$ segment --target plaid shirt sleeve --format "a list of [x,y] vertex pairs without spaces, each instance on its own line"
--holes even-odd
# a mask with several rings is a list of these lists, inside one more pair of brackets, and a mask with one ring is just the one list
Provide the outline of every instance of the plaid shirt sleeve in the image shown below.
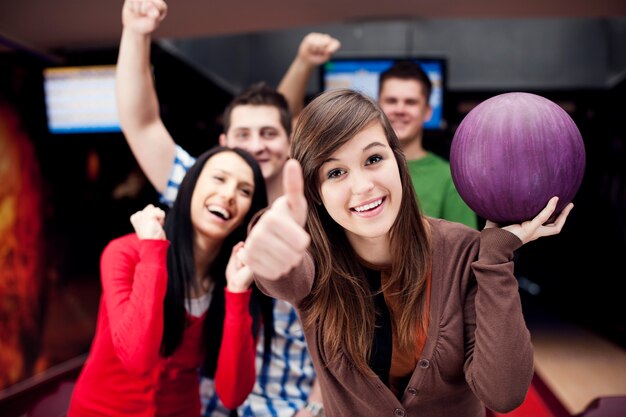
[[160,202],[171,207],[175,200],[181,183],[188,169],[195,163],[196,159],[178,145],[176,145],[175,157],[167,185],[164,191],[160,196]]

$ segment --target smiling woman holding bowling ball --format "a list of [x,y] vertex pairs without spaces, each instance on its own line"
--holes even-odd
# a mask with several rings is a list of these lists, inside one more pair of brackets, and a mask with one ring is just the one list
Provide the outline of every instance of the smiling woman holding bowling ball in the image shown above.
[[320,381],[327,416],[359,416],[484,417],[486,407],[499,412],[509,412],[523,403],[533,375],[533,349],[522,311],[513,260],[514,252],[527,242],[560,233],[573,204],[567,204],[553,223],[546,223],[556,209],[558,198],[551,198],[538,215],[526,222],[500,227],[490,220],[482,232],[458,223],[427,217],[420,212],[405,160],[392,126],[378,105],[366,96],[348,89],[334,89],[321,94],[306,107],[300,117],[292,143],[292,158],[284,167],[285,192],[260,219],[250,233],[239,258],[253,270],[255,281],[265,293],[288,301],[298,309]]

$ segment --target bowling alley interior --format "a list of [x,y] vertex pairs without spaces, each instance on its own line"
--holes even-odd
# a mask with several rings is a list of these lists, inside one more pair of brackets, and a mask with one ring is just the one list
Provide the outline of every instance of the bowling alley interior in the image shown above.
[[[309,31],[328,33],[341,41],[341,47],[330,60],[333,65],[405,58],[433,63],[436,73],[438,120],[424,131],[424,148],[448,160],[456,129],[472,109],[493,96],[510,92],[528,92],[548,98],[566,111],[580,131],[586,156],[583,179],[572,201],[575,206],[560,234],[528,243],[515,252],[515,271],[525,319],[534,347],[534,377],[525,401],[518,409],[503,415],[487,409],[488,417],[626,417],[626,300],[623,288],[626,273],[626,2],[610,1],[583,2],[545,1],[509,8],[480,0],[473,11],[454,0],[449,11],[425,1],[401,2],[396,6],[348,1],[345,8],[323,0],[317,13],[273,0],[267,10],[251,10],[256,19],[243,17],[227,2],[195,2],[191,7],[206,9],[196,15],[183,4],[170,4],[168,20],[152,39],[151,63],[162,119],[176,142],[195,157],[219,141],[223,108],[245,87],[262,79],[276,88],[296,53],[300,41]],[[15,2],[0,6],[0,415],[7,417],[64,417],[73,386],[87,356],[94,334],[101,293],[100,256],[108,241],[133,231],[128,217],[150,203],[167,209],[137,163],[118,125],[83,124],[81,106],[98,105],[97,113],[110,111],[115,120],[115,68],[121,31],[120,2],[90,6],[64,0],[51,11],[41,2]],[[328,88],[331,63],[311,74],[306,89],[306,101]],[[75,110],[66,121],[53,120],[58,90],[66,88]],[[479,228],[487,221],[479,216]]]

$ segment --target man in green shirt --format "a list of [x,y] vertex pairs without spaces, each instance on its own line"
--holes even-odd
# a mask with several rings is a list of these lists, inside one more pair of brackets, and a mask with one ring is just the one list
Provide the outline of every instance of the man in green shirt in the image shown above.
[[423,125],[432,116],[432,108],[428,102],[433,84],[417,62],[402,59],[380,75],[378,101],[391,123],[399,139],[407,160],[414,187],[421,207],[424,213],[432,217],[441,218],[465,224],[473,228],[477,228],[477,216],[460,197],[452,180],[449,162],[443,158],[423,148]]

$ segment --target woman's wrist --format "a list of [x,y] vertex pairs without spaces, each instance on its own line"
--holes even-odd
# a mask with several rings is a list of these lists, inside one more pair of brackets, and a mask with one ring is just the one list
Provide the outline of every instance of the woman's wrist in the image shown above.
[[234,293],[243,293],[248,291],[250,287],[249,285],[243,285],[232,283],[227,283],[226,287],[229,292]]

